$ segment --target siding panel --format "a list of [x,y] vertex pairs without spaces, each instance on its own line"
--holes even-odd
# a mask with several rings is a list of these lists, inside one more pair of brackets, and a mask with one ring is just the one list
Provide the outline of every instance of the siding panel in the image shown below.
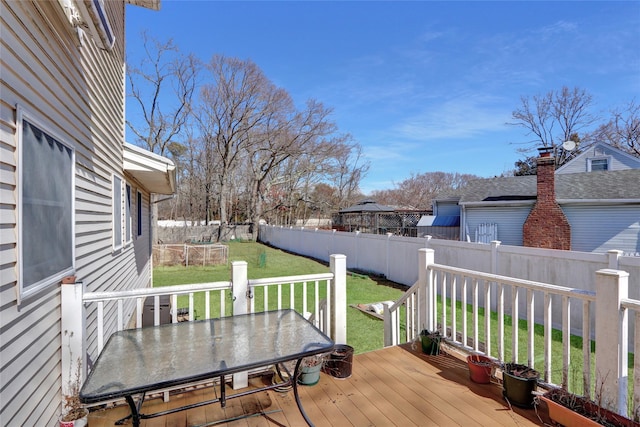
[[621,205],[604,207],[596,206],[562,206],[571,225],[571,249],[575,251],[592,252],[606,252],[610,250],[621,250],[627,253],[640,253],[640,205]]
[[[486,223],[494,223],[498,224],[498,240],[505,245],[523,246],[523,233],[522,228],[532,206],[515,206],[510,208],[500,207],[472,208],[466,208],[466,223],[468,227],[468,232],[473,241],[475,231],[479,224]],[[467,233],[466,228],[463,232]]]

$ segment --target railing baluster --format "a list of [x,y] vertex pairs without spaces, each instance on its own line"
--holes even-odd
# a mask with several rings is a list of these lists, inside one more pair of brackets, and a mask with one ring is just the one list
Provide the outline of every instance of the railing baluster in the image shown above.
[[269,310],[269,287],[268,285],[264,285],[263,287],[262,285],[263,293],[263,298],[264,310],[267,311]]
[[178,321],[178,317],[177,313],[178,309],[178,298],[177,294],[171,294],[170,298],[171,300],[171,306],[172,308],[171,313],[172,323],[177,323]]
[[[295,287],[294,283],[290,283],[289,286],[290,292],[290,296],[289,307],[293,309],[295,309]],[[304,307],[301,312],[304,316],[305,312]]]
[[[505,360],[505,351],[504,346],[505,328],[504,319],[505,315],[504,310],[504,285],[500,282],[496,283],[494,282],[497,287],[497,293],[496,300],[498,312],[497,336],[497,340],[498,360]],[[486,317],[486,311],[485,314]]]
[[[219,291],[220,305],[220,310],[219,317],[226,317],[226,302],[225,293],[224,289]],[[255,299],[255,293],[254,296],[251,300],[252,312],[253,312],[254,303]],[[251,291],[254,292],[254,290]]]
[[461,292],[462,302],[461,300],[462,308],[462,342],[463,346],[468,347],[468,319],[467,304],[468,298],[467,294],[468,290],[468,277],[463,275],[461,284],[462,286]]
[[104,301],[98,301],[97,306],[97,312],[96,316],[97,328],[98,351],[98,355],[101,352],[104,346]]
[[277,287],[277,309],[280,310],[282,309],[282,284],[278,284]]
[[[320,281],[316,280],[314,286],[314,312],[318,313],[320,309],[319,287],[319,282]],[[319,319],[316,319],[316,327],[319,327]],[[325,330],[327,329],[322,329]]]
[[474,277],[473,282],[473,292],[472,296],[473,312],[473,347],[476,352],[480,351],[479,342],[479,328],[478,324],[479,316],[479,310],[478,291],[479,286],[478,279]]
[[485,352],[487,355],[491,355],[491,297],[491,284],[487,280],[483,280],[485,293],[484,308],[485,337]]
[[534,343],[535,335],[534,308],[535,298],[533,290],[527,288],[527,317],[528,339],[527,338],[528,346],[527,350],[528,352],[528,366],[534,368],[535,356],[535,341]]
[[204,319],[210,319],[210,291],[206,291],[205,293],[204,291],[205,301],[205,308]]
[[562,296],[562,334],[563,356],[562,381],[561,386],[566,389],[568,387],[568,383],[570,360],[570,299],[566,296]]
[[188,304],[189,320],[191,321],[195,320],[194,305],[194,293],[192,292],[188,294]]
[[124,328],[124,321],[123,316],[124,318],[123,309],[123,299],[118,299],[117,302],[117,331],[122,331]]
[[307,281],[302,282],[302,313],[305,313],[309,311],[308,308],[308,304],[307,285]]
[[144,301],[142,297],[137,297],[136,300],[136,328],[141,328],[142,326],[142,317],[144,308],[143,305]]
[[449,273],[443,273],[441,276],[441,295],[442,307],[441,320],[442,336],[445,337],[447,336],[447,305],[446,301],[447,297],[447,285]]
[[450,296],[451,304],[450,310],[451,312],[451,339],[457,342],[457,286],[458,274],[452,275],[451,282],[451,298]]
[[552,297],[548,292],[544,292],[544,381],[551,382],[551,365],[552,343]]
[[511,286],[512,298],[512,308],[511,312],[512,320],[512,359],[513,363],[519,363],[519,346],[518,342],[519,338],[519,288],[515,286]]
[[[582,328],[583,338],[583,395],[589,397],[591,396],[591,322],[590,316],[591,310],[591,303],[587,300],[583,300],[583,324]],[[640,354],[637,350],[640,350],[640,329],[637,324],[639,314],[636,310],[636,327],[635,332],[636,336],[635,340],[636,352],[635,354]],[[634,368],[634,377],[640,375],[640,369]],[[635,393],[640,393],[640,380],[637,388],[634,388]],[[637,364],[640,363],[640,357],[636,357],[633,362]],[[639,407],[634,404],[634,408]]]
[[[153,309],[154,317],[154,325],[156,325],[156,326],[160,324],[160,307],[159,302],[160,296],[155,294],[154,299],[154,311]],[[177,309],[177,305],[173,306]]]

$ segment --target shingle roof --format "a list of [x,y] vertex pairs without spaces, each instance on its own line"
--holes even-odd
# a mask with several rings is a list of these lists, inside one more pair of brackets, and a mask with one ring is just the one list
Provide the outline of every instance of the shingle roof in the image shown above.
[[339,213],[360,212],[393,212],[395,208],[388,206],[379,204],[374,201],[369,199],[365,199],[357,204],[340,210]]
[[[567,174],[559,174],[555,175],[556,199],[561,200],[612,200],[619,199],[640,200],[640,170],[604,171]],[[536,176],[521,176],[517,177],[501,177],[476,180],[469,183],[458,196],[460,196],[459,204],[478,202],[484,202],[512,200],[535,200],[537,188]]]

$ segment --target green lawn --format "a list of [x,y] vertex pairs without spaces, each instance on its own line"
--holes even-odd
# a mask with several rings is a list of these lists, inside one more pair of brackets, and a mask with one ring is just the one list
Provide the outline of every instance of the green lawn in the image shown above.
[[[227,281],[230,277],[230,262],[240,260],[248,262],[248,278],[278,277],[328,272],[330,268],[322,263],[253,242],[229,242],[229,264],[209,267],[158,267],[154,269],[154,287],[182,284]],[[348,306],[347,311],[347,342],[358,353],[383,348],[383,322]],[[355,274],[347,274],[347,304],[369,303],[398,299],[402,294],[401,290],[384,285],[381,279]],[[200,294],[196,294],[193,299],[197,317],[203,317],[204,309],[204,297]],[[257,310],[263,310],[263,296],[261,291],[257,291],[254,297]],[[288,306],[289,285],[285,284],[282,288],[284,307]],[[276,302],[275,289],[270,289],[269,308],[273,309]],[[219,312],[219,297],[212,297],[212,312]],[[296,289],[296,307],[300,312],[302,293]],[[178,307],[188,307],[187,297],[179,297]],[[229,295],[226,300],[226,312],[230,314],[231,300]],[[311,305],[313,287],[309,284],[307,291]],[[320,293],[320,299],[325,297],[324,288]],[[297,288],[302,284],[295,284]]]

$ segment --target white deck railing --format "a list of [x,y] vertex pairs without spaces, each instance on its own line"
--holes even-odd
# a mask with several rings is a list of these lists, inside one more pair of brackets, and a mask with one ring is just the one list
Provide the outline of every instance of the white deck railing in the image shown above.
[[[552,383],[552,373],[561,372],[559,386],[570,389],[570,372],[582,380],[579,390],[587,396],[595,394],[595,398],[614,411],[627,415],[629,402],[627,357],[628,353],[628,310],[634,310],[637,320],[640,312],[640,301],[627,299],[628,273],[609,269],[596,271],[596,292],[588,292],[576,289],[435,264],[433,249],[420,249],[420,279],[397,302],[385,308],[385,346],[415,340],[420,330],[439,331],[447,341],[471,352],[483,353],[503,362],[523,363],[518,360],[521,354],[526,354],[526,364],[540,371],[545,382]],[[571,334],[588,337],[582,341],[582,372],[571,372]],[[553,332],[554,327],[561,330],[562,366],[553,366],[552,358]],[[536,351],[535,328],[536,310],[542,310],[543,342],[542,360]],[[640,408],[640,369],[634,369],[634,391],[632,408]],[[518,322],[526,322],[526,352],[519,349],[520,333]],[[578,305],[582,312],[581,325],[571,325],[571,308]],[[640,322],[636,320],[635,350],[640,352]],[[591,341],[593,337],[597,343],[595,367],[591,357]],[[561,320],[552,316],[554,304],[560,304]],[[508,316],[513,320],[510,336],[506,336]],[[485,314],[481,322],[481,310]],[[542,369],[536,367],[542,362]],[[401,317],[405,319],[402,326]]]

